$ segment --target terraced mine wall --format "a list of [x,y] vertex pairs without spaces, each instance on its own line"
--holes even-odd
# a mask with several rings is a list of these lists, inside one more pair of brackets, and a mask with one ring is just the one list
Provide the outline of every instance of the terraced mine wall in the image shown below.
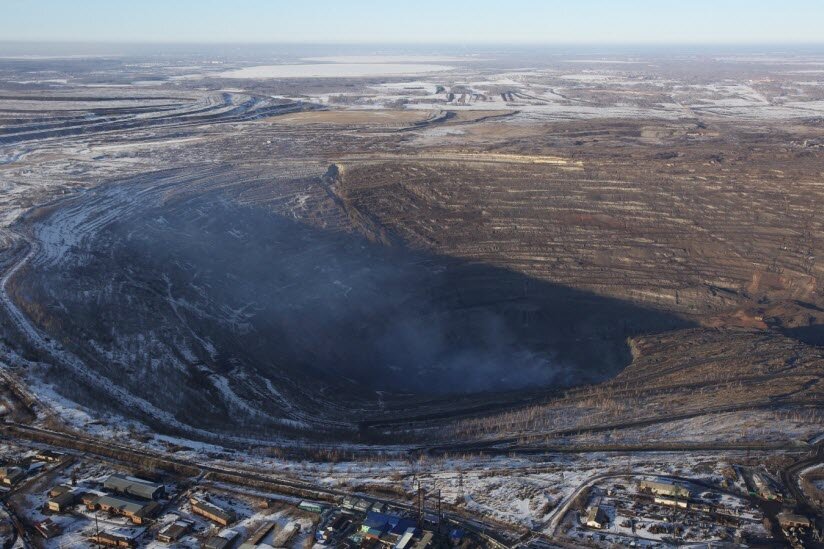
[[[272,182],[259,175],[211,168],[157,173],[91,191],[28,220],[38,250],[12,288],[15,299],[35,323],[84,359],[97,375],[184,421],[202,427],[248,429],[272,434],[316,428],[345,429],[395,398],[407,404],[423,396],[562,387],[601,381],[615,375],[632,361],[626,338],[639,334],[688,326],[689,322],[668,313],[542,281],[505,268],[452,258],[405,246],[396,232],[383,232],[362,212],[351,208],[332,174]],[[95,397],[72,394],[93,406]]]

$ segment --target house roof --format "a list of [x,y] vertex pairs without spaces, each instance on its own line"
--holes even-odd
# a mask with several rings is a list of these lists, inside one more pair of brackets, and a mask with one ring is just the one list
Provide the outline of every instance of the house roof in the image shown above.
[[179,520],[168,524],[161,529],[159,533],[172,536],[176,536],[180,534],[184,533],[190,529],[194,523],[188,520]]
[[406,518],[401,518],[401,520],[391,528],[391,533],[400,535],[404,533],[411,528],[415,527],[416,521]]
[[72,491],[72,489],[70,486],[62,485],[57,485],[50,490],[50,494],[54,497]]
[[193,508],[198,508],[201,510],[228,521],[234,520],[234,514],[231,510],[226,510],[212,503],[194,498],[190,498],[190,502]]
[[0,468],[0,477],[11,477],[19,475],[25,473],[22,468],[14,466],[6,467]]
[[690,491],[688,487],[682,484],[665,480],[659,481],[653,481],[645,480],[640,483],[641,488],[645,488],[654,491],[662,492],[674,496],[678,495],[679,496],[689,497]]
[[587,517],[587,522],[593,521],[601,523],[605,522],[608,518],[600,506],[594,506],[589,509]]
[[389,530],[400,521],[400,517],[383,513],[375,512],[368,512],[365,519],[362,524],[368,528],[373,528],[383,530]]
[[70,491],[66,491],[58,494],[51,498],[48,502],[54,502],[61,506],[68,505],[74,503],[76,495]]
[[114,495],[104,495],[95,500],[96,505],[109,507],[117,509],[124,513],[139,515],[149,504],[145,502],[138,501]]
[[163,485],[154,483],[134,477],[114,474],[109,476],[104,482],[104,487],[108,489],[139,497],[146,499],[152,499],[158,491],[163,489]]

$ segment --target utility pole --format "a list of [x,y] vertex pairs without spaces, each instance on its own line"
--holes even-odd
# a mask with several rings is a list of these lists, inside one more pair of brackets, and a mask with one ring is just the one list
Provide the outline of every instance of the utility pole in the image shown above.
[[437,507],[438,513],[437,532],[440,536],[441,530],[442,511],[441,502],[441,491],[442,490],[438,489],[437,494],[437,498],[438,503]]
[[418,499],[418,524],[419,528],[423,528],[423,516],[424,508],[422,487],[421,486],[420,480],[417,481]]

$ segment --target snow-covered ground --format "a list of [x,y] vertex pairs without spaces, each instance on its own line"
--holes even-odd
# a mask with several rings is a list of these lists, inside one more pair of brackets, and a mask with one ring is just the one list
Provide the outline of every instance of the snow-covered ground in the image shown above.
[[745,457],[744,452],[730,452],[720,459],[717,453],[689,453],[640,453],[618,456],[606,453],[549,455],[531,458],[508,456],[481,458],[423,459],[411,462],[402,460],[347,462],[336,464],[297,463],[261,457],[248,457],[247,466],[269,468],[286,472],[299,478],[316,481],[328,487],[359,492],[389,494],[393,497],[412,500],[419,481],[433,503],[439,490],[444,503],[465,509],[477,515],[538,530],[548,529],[553,510],[590,479],[604,474],[663,475],[676,475],[719,483],[724,469],[730,464]]
[[647,443],[653,441],[750,442],[808,441],[812,443],[821,432],[824,421],[824,415],[814,410],[799,411],[779,410],[748,410],[704,415],[692,418],[660,423],[644,427],[623,429],[610,432],[581,435],[573,438],[574,442],[607,443]]

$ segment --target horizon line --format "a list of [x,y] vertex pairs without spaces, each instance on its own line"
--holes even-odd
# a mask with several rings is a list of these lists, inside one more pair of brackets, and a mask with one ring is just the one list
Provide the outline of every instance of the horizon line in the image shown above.
[[488,45],[492,46],[511,45],[594,45],[599,46],[636,45],[693,46],[700,45],[719,46],[739,45],[743,46],[764,45],[809,46],[824,46],[824,41],[708,41],[560,41],[460,41],[456,40],[438,41],[358,41],[338,40],[296,41],[284,40],[280,41],[254,40],[241,41],[227,40],[208,41],[194,40],[115,40],[59,39],[40,40],[36,39],[0,39],[0,44],[89,44],[164,45],[361,45],[365,46],[378,45],[416,46],[425,45]]

